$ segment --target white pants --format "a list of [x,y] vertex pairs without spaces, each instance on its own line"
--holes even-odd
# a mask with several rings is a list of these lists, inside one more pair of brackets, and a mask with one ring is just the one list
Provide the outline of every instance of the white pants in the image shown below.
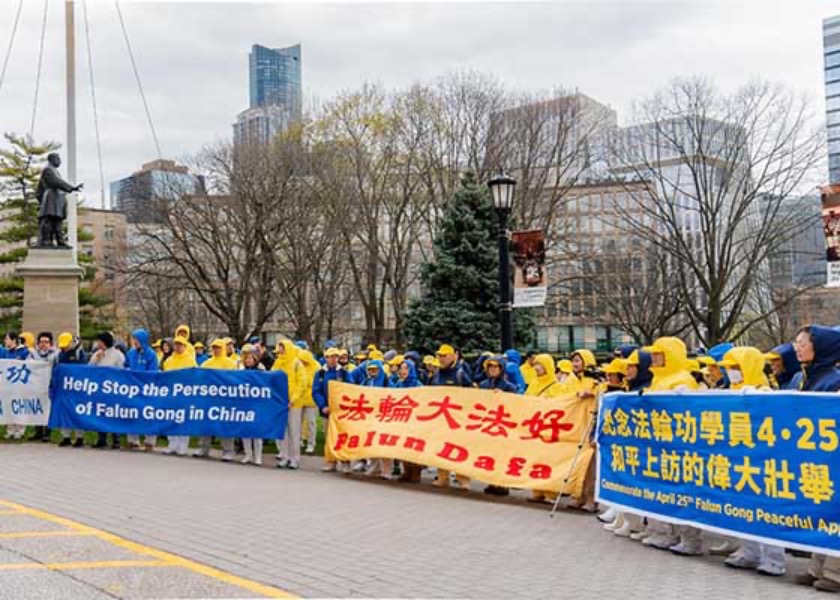
[[11,437],[15,437],[19,438],[23,436],[26,429],[26,425],[14,424],[8,424],[7,427],[7,432]]
[[62,439],[70,439],[72,433],[76,439],[81,439],[84,435],[84,431],[80,430],[61,429],[60,432]]
[[740,552],[745,556],[752,560],[758,562],[760,566],[769,565],[785,568],[785,555],[783,547],[765,544],[746,540],[742,540]]
[[244,438],[242,439],[245,457],[249,459],[261,459],[263,451],[263,439],[259,438]]
[[139,435],[133,434],[129,434],[125,437],[127,437],[127,442],[129,445],[134,444],[139,445],[140,443]]
[[147,445],[156,446],[157,442],[157,436],[155,435],[150,435],[152,436],[147,435],[144,440],[144,444]]
[[306,439],[309,448],[314,448],[317,441],[317,415],[318,409],[315,407],[306,407],[302,409],[302,439]]
[[189,446],[190,436],[168,436],[168,450],[182,455],[187,453]]
[[278,441],[278,446],[280,449],[280,456],[282,460],[288,460],[297,463],[300,461],[300,447],[302,416],[302,408],[291,408],[289,411],[286,430],[285,437],[282,441]]

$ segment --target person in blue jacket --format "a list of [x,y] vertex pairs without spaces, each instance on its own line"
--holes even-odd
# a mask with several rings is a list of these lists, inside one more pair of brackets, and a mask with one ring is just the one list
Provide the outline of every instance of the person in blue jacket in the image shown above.
[[[396,373],[397,379],[389,381],[389,387],[401,389],[419,387],[423,385],[418,378],[416,365],[415,361],[409,358],[404,358]],[[421,479],[422,469],[422,465],[405,461],[401,461],[401,472],[398,480],[411,483],[419,483]],[[412,354],[419,359],[418,353],[406,353],[406,356]],[[383,470],[385,473],[388,465],[383,465]]]
[[779,389],[784,390],[789,389],[790,384],[794,377],[800,371],[800,364],[797,358],[795,350],[792,343],[785,343],[774,348],[766,354],[766,358],[769,364]]
[[508,380],[506,369],[506,359],[502,356],[492,356],[483,360],[483,368],[486,375],[479,385],[479,389],[492,390],[511,393],[519,393],[515,384]]
[[527,388],[527,385],[521,371],[520,366],[522,362],[520,353],[514,349],[507,349],[504,354],[506,361],[505,368],[508,380],[515,385],[518,393],[523,394]]
[[[349,382],[349,374],[338,362],[340,351],[336,348],[330,348],[325,351],[325,364],[315,373],[312,386],[313,399],[323,417],[327,419],[325,429],[329,427],[328,417],[329,413],[329,381]],[[325,451],[325,458],[322,472],[333,472],[337,470],[336,461],[330,459],[329,452]]]
[[629,385],[628,392],[640,392],[650,386],[653,378],[653,374],[650,370],[652,359],[651,353],[643,350],[639,349],[631,353],[627,360],[628,367],[626,377]]
[[[127,352],[125,360],[125,368],[134,371],[159,371],[159,366],[157,354],[150,344],[149,333],[143,329],[137,329],[131,333],[131,349]],[[127,441],[130,449],[135,450],[140,448],[140,440],[138,435],[134,434],[128,434]],[[144,447],[147,452],[152,452],[157,442],[157,436],[146,436],[144,440]]]
[[11,331],[6,334],[5,343],[6,354],[5,358],[17,360],[28,360],[30,352],[25,343],[25,339],[21,338],[20,334],[14,331]]
[[[89,357],[83,348],[81,339],[69,332],[59,334],[58,343],[59,352],[57,360],[58,364],[75,364],[88,365]],[[58,447],[67,447],[82,448],[84,445],[84,431],[80,430],[60,429],[61,439]],[[72,441],[71,436],[75,436],[75,441]]]
[[795,339],[794,346],[801,368],[791,381],[789,389],[803,391],[837,392],[840,388],[840,372],[835,365],[840,359],[840,332],[831,328],[815,325],[800,328]]

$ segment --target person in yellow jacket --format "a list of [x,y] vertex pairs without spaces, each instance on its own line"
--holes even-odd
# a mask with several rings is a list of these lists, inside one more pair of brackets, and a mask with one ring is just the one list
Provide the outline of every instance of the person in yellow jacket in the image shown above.
[[532,352],[528,352],[526,355],[526,360],[520,367],[520,372],[527,388],[536,377],[536,372],[534,366],[536,357],[536,353]]
[[[725,368],[732,390],[740,390],[753,389],[759,391],[771,391],[770,383],[764,371],[765,357],[761,351],[752,347],[735,347],[727,352],[719,364],[720,368]],[[742,569],[754,569],[761,574],[780,577],[786,573],[784,547],[743,540],[740,548],[729,556],[725,561],[726,566]],[[701,551],[700,532],[697,530],[695,546],[696,545],[698,555]]]
[[[303,364],[298,358],[299,350],[292,341],[285,339],[278,343],[276,349],[276,358],[271,371],[282,371],[287,375],[290,406],[284,440],[277,440],[278,451],[276,467],[281,468],[298,469],[300,462],[301,424],[304,399],[307,389],[306,370]],[[311,396],[311,383],[309,386]]]
[[620,358],[614,358],[611,362],[604,366],[602,370],[606,377],[606,381],[602,382],[599,386],[601,393],[618,392],[623,392],[628,390],[626,376],[628,365],[627,360]]
[[[194,355],[191,355],[188,350],[189,340],[182,336],[177,336],[173,341],[173,352],[163,364],[163,371],[170,371],[197,367]],[[177,453],[180,456],[186,456],[188,451],[189,443],[189,436],[169,436],[168,441],[168,446],[164,453],[169,454]]]
[[[225,341],[217,338],[211,344],[211,357],[202,364],[201,368],[205,369],[228,370],[236,370],[238,367],[237,362],[226,356],[226,348]],[[234,457],[234,438],[220,438],[222,449],[222,460],[226,462],[232,461]],[[201,436],[199,439],[199,449],[192,455],[197,458],[209,457],[212,436]]]
[[309,350],[298,350],[298,360],[302,363],[305,370],[305,384],[302,399],[302,418],[301,447],[305,447],[306,454],[314,454],[317,438],[317,417],[318,411],[313,398],[312,388],[315,377],[321,366]]
[[193,358],[197,358],[196,357],[195,349],[193,345],[190,341],[191,337],[191,330],[189,326],[185,324],[177,326],[175,333],[176,338],[180,336],[187,340],[186,347],[188,353],[192,355]]
[[[643,349],[651,354],[651,371],[654,375],[648,391],[696,391],[699,387],[689,368],[686,346],[680,339],[673,337],[663,337],[656,340],[653,345]],[[649,519],[647,528],[630,535],[631,539],[640,540],[645,545],[661,549],[673,549],[678,553],[688,549],[681,545],[680,535],[687,533],[684,527],[678,530],[673,526],[653,519]],[[632,522],[634,528],[641,525],[638,517],[625,515],[625,519]]]
[[225,352],[227,357],[233,360],[238,364],[241,359],[240,355],[236,352],[235,343],[233,339],[229,337],[223,339],[225,346]]
[[[525,392],[525,396],[548,398],[560,397],[574,391],[557,381],[555,370],[555,361],[549,354],[539,354],[534,357],[534,377]],[[557,495],[556,492],[534,489],[528,500],[532,502],[541,502],[546,501],[553,502]]]
[[558,383],[560,383],[563,394],[570,393],[577,393],[580,388],[580,382],[574,372],[574,368],[571,360],[566,359],[557,360],[556,375]]
[[597,361],[593,352],[587,349],[579,349],[572,352],[571,359],[575,375],[579,382],[578,396],[582,398],[594,398],[598,382],[594,378],[587,374],[587,371],[591,371],[597,368]]
[[342,369],[349,373],[354,370],[356,365],[350,361],[350,351],[342,347],[339,351],[339,356],[338,363]]

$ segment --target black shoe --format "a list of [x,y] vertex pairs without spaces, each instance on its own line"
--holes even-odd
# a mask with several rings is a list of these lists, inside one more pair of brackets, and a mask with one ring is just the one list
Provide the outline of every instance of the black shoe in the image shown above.
[[44,443],[50,443],[51,441],[51,440],[50,436],[45,436],[41,438],[41,442]]
[[104,449],[108,447],[108,444],[104,441],[97,441],[92,447],[92,448],[97,449]]
[[120,450],[121,448],[120,444],[118,441],[111,443],[111,449],[116,450]]
[[509,496],[509,489],[500,486],[488,485],[484,490],[484,494],[499,496]]
[[71,440],[68,438],[63,438],[58,445],[60,447],[67,447],[71,446]]
[[76,440],[73,444],[73,448],[80,448],[84,447],[84,442],[83,438],[80,437],[76,439]]

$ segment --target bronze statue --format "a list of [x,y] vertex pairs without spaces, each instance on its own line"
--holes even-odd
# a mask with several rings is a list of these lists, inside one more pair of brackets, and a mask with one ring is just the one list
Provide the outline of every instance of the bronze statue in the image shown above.
[[37,247],[50,247],[69,248],[62,231],[63,222],[67,217],[67,203],[66,194],[78,191],[83,188],[83,184],[73,186],[62,179],[58,172],[61,162],[60,156],[56,153],[50,153],[47,158],[49,164],[42,170],[36,192],[36,197],[39,204],[39,231]]

